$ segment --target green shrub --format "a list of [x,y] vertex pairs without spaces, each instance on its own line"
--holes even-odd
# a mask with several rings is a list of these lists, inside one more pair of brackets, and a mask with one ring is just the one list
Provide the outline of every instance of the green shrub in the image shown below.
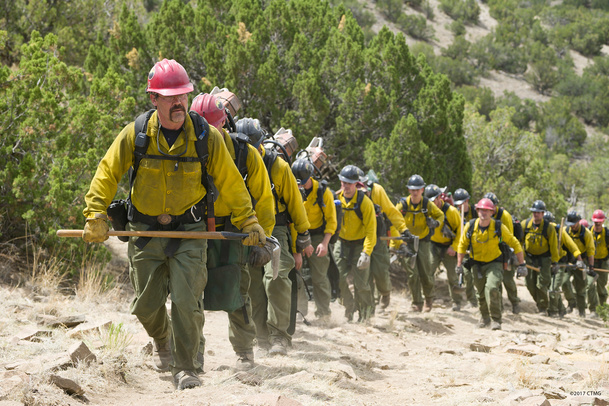
[[468,23],[475,24],[479,22],[480,8],[475,0],[440,0],[440,9],[455,20],[462,20]]
[[434,35],[434,31],[432,27],[428,26],[425,17],[417,15],[402,14],[398,19],[397,24],[404,32],[414,38],[422,40],[428,41],[432,39]]

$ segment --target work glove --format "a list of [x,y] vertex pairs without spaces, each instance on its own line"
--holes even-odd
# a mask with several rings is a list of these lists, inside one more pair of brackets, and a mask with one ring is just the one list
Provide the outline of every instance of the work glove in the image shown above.
[[576,267],[580,269],[584,269],[585,268],[585,264],[584,264],[583,260],[577,260],[576,265]]
[[556,263],[552,263],[550,268],[551,272],[552,275],[556,275],[559,271],[559,265]]
[[366,253],[362,251],[359,259],[357,263],[357,267],[358,269],[363,270],[369,267],[370,263],[370,256]]
[[109,228],[107,222],[107,215],[100,213],[96,213],[93,217],[87,218],[82,238],[85,242],[92,243],[99,243],[103,242],[108,239],[108,234]]
[[591,276],[592,277],[597,277],[598,274],[594,271],[593,267],[588,267],[587,272],[586,270],[587,275]]
[[249,265],[253,267],[261,267],[271,261],[275,245],[268,241],[262,246],[254,246],[251,248],[248,260]]
[[445,223],[442,228],[442,234],[444,237],[452,240],[453,239],[456,237],[455,233],[451,230],[449,226]]
[[299,253],[303,252],[305,249],[311,245],[311,239],[309,231],[308,230],[303,233],[299,233],[297,234],[296,243],[296,251]]
[[430,230],[435,230],[439,225],[440,224],[439,221],[433,218],[429,217],[427,217],[426,220],[427,225]]
[[406,229],[401,233],[401,237],[403,241],[411,241],[413,238],[413,236],[411,232],[407,229]]
[[242,225],[242,232],[249,235],[242,240],[242,244],[249,246],[261,246],[265,245],[266,241],[266,235],[263,228],[260,226],[256,217],[252,216],[247,219]]
[[408,244],[404,243],[396,250],[396,254],[402,257],[413,257],[417,253],[409,247]]
[[464,271],[464,270],[462,265],[458,265],[455,267],[455,271],[457,275],[462,275]]
[[516,269],[516,272],[517,278],[520,277],[525,277],[528,275],[528,271],[526,267],[526,263],[522,263],[521,265],[520,263]]

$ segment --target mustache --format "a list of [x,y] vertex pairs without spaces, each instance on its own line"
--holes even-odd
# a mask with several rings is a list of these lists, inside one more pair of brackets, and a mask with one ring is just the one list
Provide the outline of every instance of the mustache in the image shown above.
[[181,105],[176,106],[172,107],[170,111],[172,112],[177,111],[185,111],[184,107]]

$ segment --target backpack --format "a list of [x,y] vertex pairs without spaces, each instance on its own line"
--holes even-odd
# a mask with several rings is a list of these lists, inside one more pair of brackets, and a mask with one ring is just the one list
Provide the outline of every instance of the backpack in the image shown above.
[[[522,241],[525,235],[524,231],[523,230],[522,225],[518,219],[512,216],[513,234],[519,241]],[[500,220],[501,220],[504,209],[502,206],[501,208],[499,208],[495,217]]]
[[240,133],[229,133],[230,136],[233,143],[235,154],[235,158],[234,162],[244,180],[246,179],[248,171],[247,170],[247,159],[249,150],[248,146],[249,142],[249,138],[247,135]]
[[145,158],[149,159],[176,160],[176,167],[179,162],[200,162],[202,175],[201,182],[207,191],[206,195],[208,228],[211,231],[215,230],[214,203],[217,197],[217,190],[213,183],[213,179],[208,174],[206,165],[209,157],[208,144],[209,125],[206,120],[194,111],[190,111],[189,114],[193,123],[197,139],[195,142],[195,146],[197,157],[170,156],[160,155],[150,155],[146,154],[149,143],[149,138],[146,134],[148,122],[155,109],[151,109],[137,117],[134,124],[135,140],[134,161],[129,176],[130,185],[128,203],[130,213],[132,209],[131,198],[131,192],[141,160]]
[[[408,210],[408,205],[407,198],[405,197],[401,197],[398,203],[402,203],[402,207],[400,211],[403,216],[407,213],[409,212],[418,213],[418,211],[412,211]],[[423,196],[421,213],[422,213],[426,216],[424,217],[429,217],[428,211],[427,209],[429,200],[427,197]]]
[[447,203],[444,203],[441,209],[444,214],[444,226],[448,227],[448,228],[452,233],[456,235],[457,230],[455,230],[453,229],[448,221],[446,213],[451,206]]
[[[533,220],[534,219],[530,218],[525,221],[525,225],[523,235],[523,237],[518,240],[523,240],[529,232],[529,231],[532,227]],[[545,220],[544,221],[542,232],[542,236],[544,236],[548,242],[549,244],[549,222]]]
[[[286,203],[285,200],[277,194],[275,185],[272,178],[272,172],[271,170],[279,154],[278,154],[276,150],[269,148],[265,148],[265,154],[263,158],[263,161],[267,170],[267,171],[271,185],[271,189],[274,197],[275,205],[275,212],[279,215],[278,204],[280,201],[285,207]],[[286,209],[286,211],[288,218],[288,222],[291,222],[291,219]]]

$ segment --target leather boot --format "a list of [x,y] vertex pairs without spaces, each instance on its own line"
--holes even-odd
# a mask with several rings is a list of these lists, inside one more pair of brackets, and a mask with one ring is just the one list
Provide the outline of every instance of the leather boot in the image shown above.
[[425,302],[423,309],[423,312],[430,312],[432,308],[433,303],[433,299],[429,298],[427,298],[426,297]]

